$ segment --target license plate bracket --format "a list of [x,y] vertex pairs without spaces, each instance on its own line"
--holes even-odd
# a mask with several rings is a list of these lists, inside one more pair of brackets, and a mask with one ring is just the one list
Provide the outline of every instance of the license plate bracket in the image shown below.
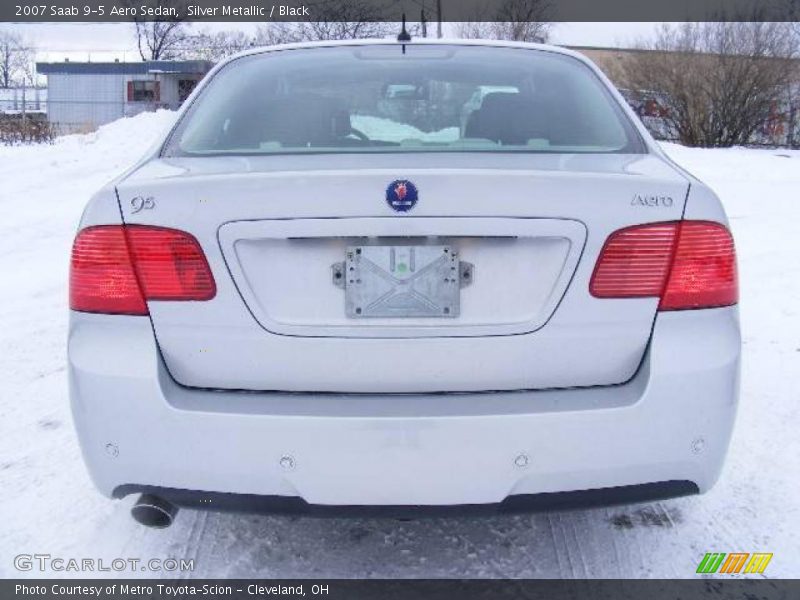
[[[391,246],[364,245],[346,247],[346,261],[333,266],[334,283],[345,288],[345,305],[346,315],[351,318],[457,318],[460,313],[460,290],[466,263],[461,263],[455,250],[449,246],[433,245],[399,245]],[[467,278],[471,281],[471,265],[469,265]]]

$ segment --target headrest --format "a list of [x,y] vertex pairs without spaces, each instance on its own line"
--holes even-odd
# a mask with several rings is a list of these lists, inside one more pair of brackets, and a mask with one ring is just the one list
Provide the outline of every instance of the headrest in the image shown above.
[[548,139],[548,129],[545,114],[536,98],[527,94],[503,92],[493,92],[484,97],[480,108],[470,115],[465,128],[465,137],[488,139],[502,144],[515,145],[526,145],[529,139]]
[[335,99],[313,94],[296,94],[298,95],[275,96],[265,100],[262,109],[262,117],[260,127],[262,142],[276,141],[285,146],[325,145],[349,134],[351,130],[350,116],[343,103]]

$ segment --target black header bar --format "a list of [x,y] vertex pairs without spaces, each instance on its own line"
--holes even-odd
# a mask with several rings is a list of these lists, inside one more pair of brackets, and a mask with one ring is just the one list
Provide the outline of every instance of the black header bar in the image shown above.
[[424,14],[426,22],[504,21],[596,22],[713,21],[800,21],[800,3],[790,0],[276,0],[1,0],[0,5],[0,22],[39,23],[154,21],[168,20],[222,22],[311,21],[377,21],[400,22],[404,13],[409,22],[419,22]]

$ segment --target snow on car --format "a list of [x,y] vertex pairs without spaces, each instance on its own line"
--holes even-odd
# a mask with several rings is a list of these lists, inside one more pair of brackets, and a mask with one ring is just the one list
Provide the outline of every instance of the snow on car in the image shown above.
[[661,498],[708,491],[720,475],[737,406],[740,345],[736,264],[733,243],[721,205],[711,190],[666,157],[600,71],[578,54],[548,46],[491,42],[382,41],[287,46],[246,52],[215,68],[186,104],[172,129],[140,163],[97,193],[86,208],[73,248],[70,278],[69,376],[73,413],[86,463],[100,492],[112,497],[142,493],[132,512],[142,524],[169,526],[178,506],[268,512],[413,514],[457,509],[510,511]]

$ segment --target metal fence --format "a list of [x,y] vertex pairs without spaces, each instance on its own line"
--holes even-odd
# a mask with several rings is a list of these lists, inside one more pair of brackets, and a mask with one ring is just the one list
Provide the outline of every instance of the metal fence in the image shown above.
[[44,88],[0,88],[0,114],[46,113],[47,109],[47,90]]

